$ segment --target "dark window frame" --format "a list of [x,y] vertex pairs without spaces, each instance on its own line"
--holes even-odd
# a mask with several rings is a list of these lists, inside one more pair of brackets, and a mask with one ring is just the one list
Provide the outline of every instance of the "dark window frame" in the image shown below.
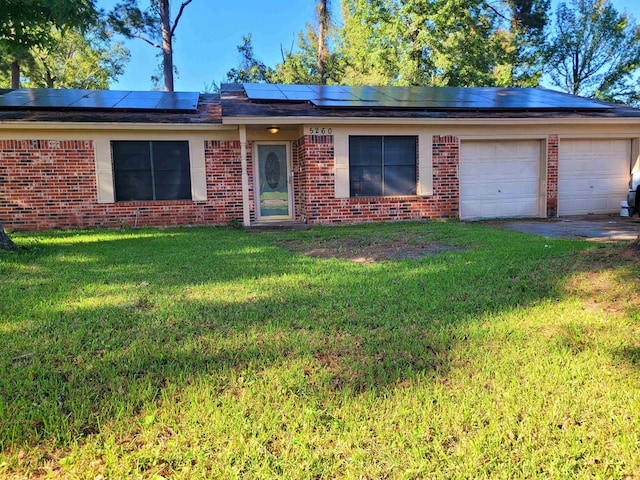
[[193,199],[191,180],[191,154],[188,140],[112,140],[110,144],[111,150],[114,192],[114,202],[154,201],[152,202],[189,200]]
[[[351,198],[366,197],[383,197],[416,196],[418,179],[418,135],[352,135],[349,139],[349,194]],[[398,155],[397,150],[393,152],[394,142],[396,149],[404,142],[410,141],[411,147]],[[389,175],[395,170],[396,176]],[[366,180],[366,175],[374,180]]]

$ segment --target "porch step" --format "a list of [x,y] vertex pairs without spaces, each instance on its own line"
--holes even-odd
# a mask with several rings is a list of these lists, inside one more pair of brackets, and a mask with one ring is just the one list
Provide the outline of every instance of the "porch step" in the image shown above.
[[244,226],[245,232],[252,233],[272,232],[287,231],[304,231],[310,228],[307,224],[302,222],[282,221],[276,222],[265,222],[253,223],[248,226]]

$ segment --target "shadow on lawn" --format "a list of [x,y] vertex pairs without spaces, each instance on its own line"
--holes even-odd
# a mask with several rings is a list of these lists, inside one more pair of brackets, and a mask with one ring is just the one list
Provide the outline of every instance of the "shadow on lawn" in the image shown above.
[[[540,241],[540,250],[531,251],[531,242],[518,247],[517,233],[485,233],[486,241],[472,240],[482,247],[418,261],[361,265],[296,256],[273,245],[273,236],[258,236],[223,230],[195,229],[175,237],[120,238],[104,243],[43,246],[42,267],[21,279],[3,280],[6,298],[22,294],[33,301],[17,326],[0,330],[0,343],[7,346],[0,358],[0,447],[26,442],[55,441],[63,444],[94,432],[114,418],[135,418],[144,406],[157,401],[167,385],[184,386],[202,376],[219,392],[228,390],[237,376],[260,376],[265,370],[299,364],[305,378],[290,387],[299,395],[330,395],[335,389],[352,393],[384,389],[420,375],[442,379],[455,363],[450,350],[467,340],[458,327],[489,314],[561,296],[556,283],[568,271],[558,268],[561,256],[548,256]],[[516,239],[508,252],[495,249],[505,236]],[[108,307],[100,306],[100,295],[106,293],[115,299]],[[67,288],[51,288],[51,283],[63,277]],[[82,301],[99,292],[95,304]],[[83,258],[81,270],[69,265]],[[9,319],[18,312],[8,307]],[[25,279],[33,283],[20,286]]]
[[620,359],[637,368],[640,368],[640,347],[635,347],[627,346],[622,348],[614,350],[613,353],[616,358]]

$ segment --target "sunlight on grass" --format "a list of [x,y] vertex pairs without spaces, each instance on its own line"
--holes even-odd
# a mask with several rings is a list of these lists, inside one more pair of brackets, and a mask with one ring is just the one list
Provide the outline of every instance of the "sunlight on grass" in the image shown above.
[[[97,296],[85,297],[79,298],[75,301],[71,300],[63,304],[59,304],[53,310],[59,313],[63,313],[79,309],[92,310],[98,308],[102,308],[107,309],[115,307],[123,307],[131,304],[132,300],[129,294],[122,292],[118,293],[107,293]],[[122,290],[122,286],[118,286],[118,290]]]
[[[442,222],[324,228],[292,233],[254,235],[223,228],[19,234],[19,240],[35,246],[26,252],[0,257],[0,314],[0,477],[140,478],[632,478],[640,471],[640,380],[640,324],[636,291],[640,273],[638,259],[624,256],[620,247],[593,247],[585,242],[547,239],[476,225]],[[343,258],[314,258],[285,249],[288,240],[311,250],[318,245],[367,245],[380,238],[418,242],[425,238],[472,248],[411,259],[360,265]]]
[[[38,244],[45,245],[54,245],[67,246],[75,244],[99,243],[106,242],[135,239],[172,238],[178,239],[182,234],[181,232],[156,230],[126,230],[122,231],[114,230],[92,230],[74,233],[64,232],[50,232],[45,236],[37,237]],[[18,242],[27,243],[36,239],[29,234],[21,234],[16,236]]]

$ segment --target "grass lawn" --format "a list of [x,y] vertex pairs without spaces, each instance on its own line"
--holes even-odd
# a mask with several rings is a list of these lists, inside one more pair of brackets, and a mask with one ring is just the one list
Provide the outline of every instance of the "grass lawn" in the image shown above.
[[[430,222],[321,228],[303,232],[252,234],[224,228],[71,231],[13,235],[28,250],[0,255],[0,478],[285,478],[289,479],[468,478],[640,478],[640,264],[637,252],[628,248],[538,237],[478,224]],[[379,256],[381,250],[420,245],[438,246],[425,255]],[[379,255],[367,260],[369,249]]]

